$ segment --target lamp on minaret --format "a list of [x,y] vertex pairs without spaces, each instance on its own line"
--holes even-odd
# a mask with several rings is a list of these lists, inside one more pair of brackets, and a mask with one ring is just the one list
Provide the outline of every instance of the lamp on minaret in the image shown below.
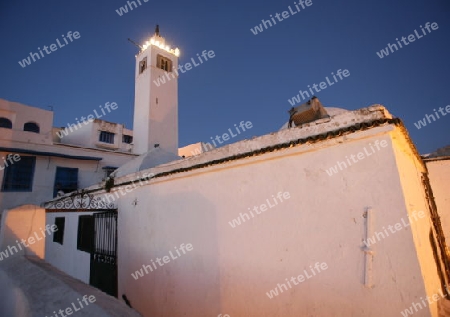
[[133,152],[137,154],[143,154],[155,148],[155,144],[159,144],[159,148],[178,155],[178,58],[181,51],[177,48],[173,48],[166,43],[165,38],[160,35],[159,25],[156,25],[155,34],[143,44],[141,50],[136,57],[134,121],[133,132],[134,138]]

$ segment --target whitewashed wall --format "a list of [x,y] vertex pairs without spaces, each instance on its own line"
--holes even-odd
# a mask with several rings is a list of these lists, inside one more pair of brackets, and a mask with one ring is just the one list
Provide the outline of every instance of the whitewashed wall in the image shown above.
[[[13,209],[4,211],[1,216],[0,239],[0,252],[5,252],[7,256],[3,255],[1,261],[7,261],[11,258],[23,255],[33,255],[43,259],[45,251],[45,238],[49,236],[51,237],[51,231],[46,231],[45,224],[45,211],[44,209],[34,205],[26,205]],[[25,240],[25,245],[21,243],[22,239]]]
[[449,191],[450,171],[450,160],[449,159],[445,160],[431,160],[425,161],[429,172],[429,176],[438,211],[441,220],[445,235],[447,245],[450,249],[450,195]]
[[[95,132],[97,137],[94,141],[89,137],[84,141],[92,143],[79,144],[86,147],[57,144],[53,144],[54,135],[53,122],[53,112],[0,99],[0,116],[12,120],[12,129],[0,128],[0,147],[9,148],[16,148],[24,150],[55,153],[76,156],[86,156],[102,158],[101,162],[44,156],[37,156],[33,184],[33,192],[0,192],[0,213],[7,209],[11,209],[26,204],[38,205],[53,198],[53,190],[57,166],[64,167],[79,168],[79,189],[101,182],[105,177],[105,171],[101,167],[110,166],[119,167],[136,156],[129,153],[124,153],[92,148],[85,148],[98,141],[98,129],[104,122],[100,120],[95,120],[95,129],[90,126],[86,126]],[[115,124],[115,133],[121,133],[115,138],[123,151],[130,151],[131,146],[122,142],[122,131],[126,131],[127,135],[133,132],[126,129],[120,124]],[[40,133],[36,133],[23,131],[23,124],[30,121],[38,124],[40,128]],[[9,152],[0,152],[0,191],[3,183],[5,162],[3,158],[8,156]],[[19,154],[23,156],[32,154]]]
[[[52,142],[52,134],[53,112],[34,107],[29,106],[18,103],[0,99],[0,117],[5,117],[12,121],[12,129],[8,129],[0,128],[0,140],[11,140],[28,143],[51,144]],[[23,131],[24,124],[28,122],[34,122],[40,127],[40,133],[38,133]]]
[[[60,131],[62,138],[56,141],[65,144],[71,144],[85,147],[106,149],[118,151],[131,152],[132,145],[123,143],[122,138],[124,134],[133,136],[133,131],[125,128],[123,124],[113,123],[99,119],[96,119],[91,122],[82,122],[71,130],[66,126],[62,128],[66,131],[67,135]],[[113,144],[105,143],[99,141],[100,131],[104,131],[116,134],[115,135]],[[74,119],[74,122],[70,122],[69,124],[78,124]]]
[[[398,168],[397,174],[400,178],[404,196],[405,207],[408,214],[412,217],[414,211],[423,211],[428,217],[411,222],[411,227],[406,228],[412,230],[412,235],[419,261],[419,265],[423,277],[423,281],[417,281],[415,285],[420,284],[425,286],[427,294],[438,294],[441,289],[436,271],[436,266],[430,240],[430,229],[435,235],[435,230],[433,225],[426,195],[423,186],[421,177],[422,173],[426,172],[425,166],[419,158],[410,151],[411,146],[403,136],[403,131],[399,129],[391,133],[394,146],[394,151]],[[433,317],[438,315],[438,306],[436,302],[434,305],[429,305]],[[440,295],[439,306],[443,301]],[[409,285],[402,285],[399,287],[409,287]],[[420,302],[419,298],[416,298],[415,302]]]
[[[216,316],[223,313],[232,316],[388,316],[397,316],[421,297],[434,293],[439,283],[428,237],[431,222],[425,218],[375,243],[372,275],[373,288],[364,287],[365,264],[362,240],[365,236],[364,212],[368,206],[373,209],[372,229],[380,232],[385,227],[398,223],[415,209],[422,210],[426,205],[417,169],[421,169],[410,148],[396,149],[391,137],[403,137],[391,126],[385,126],[310,145],[304,145],[153,180],[148,185],[135,189],[118,201],[119,296],[125,293],[133,306],[145,316]],[[327,270],[271,299],[265,294],[288,278],[301,274],[316,262],[327,262]],[[251,207],[264,203],[279,192],[289,192],[291,198],[234,228],[228,223]],[[325,171],[347,156],[363,151],[377,140],[384,141],[389,145],[331,177]],[[143,266],[167,255],[182,243],[192,244],[193,250],[136,280],[130,275]],[[420,316],[436,316],[436,308],[426,308],[420,311]],[[213,153],[221,153],[225,156],[230,147],[225,147]]]
[[88,284],[89,284],[90,270],[90,254],[84,251],[77,250],[78,219],[80,215],[92,215],[92,212],[46,212],[46,223],[51,225],[55,223],[55,217],[65,217],[65,231],[62,245],[56,242],[53,242],[53,238],[46,239],[45,260],[62,271]]
[[[44,202],[53,199],[53,190],[55,182],[56,168],[61,167],[78,168],[78,178],[79,188],[84,188],[102,181],[105,177],[105,171],[101,168],[108,165],[119,166],[131,159],[130,155],[110,153],[97,153],[94,151],[78,151],[78,153],[87,156],[103,156],[105,159],[99,162],[95,161],[90,161],[69,159],[54,157],[50,157],[37,156],[33,180],[33,192],[1,192],[0,197],[0,212],[5,209],[9,209],[26,204],[34,204],[39,205]],[[4,170],[0,170],[0,188],[4,177]],[[0,157],[3,157],[10,153],[0,152]]]

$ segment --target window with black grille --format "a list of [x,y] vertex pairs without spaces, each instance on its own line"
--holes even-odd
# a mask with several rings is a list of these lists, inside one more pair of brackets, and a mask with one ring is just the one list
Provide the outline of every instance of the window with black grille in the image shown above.
[[65,217],[57,217],[55,218],[55,222],[54,224],[56,225],[57,229],[53,234],[53,241],[62,245],[63,243],[64,237],[65,221]]
[[32,191],[33,178],[34,174],[35,167],[36,157],[32,156],[21,156],[21,159],[13,164],[10,165],[5,168],[2,187],[2,192],[27,192]]
[[102,142],[112,144],[114,144],[114,133],[104,131],[100,131],[99,141]]

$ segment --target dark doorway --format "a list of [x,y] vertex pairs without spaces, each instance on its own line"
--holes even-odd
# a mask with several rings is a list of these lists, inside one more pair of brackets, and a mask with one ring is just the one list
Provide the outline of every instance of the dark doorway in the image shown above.
[[111,296],[117,297],[118,288],[117,287],[117,211],[109,211],[93,214],[93,225],[94,229],[93,246],[91,253],[90,272],[90,285],[98,288]]

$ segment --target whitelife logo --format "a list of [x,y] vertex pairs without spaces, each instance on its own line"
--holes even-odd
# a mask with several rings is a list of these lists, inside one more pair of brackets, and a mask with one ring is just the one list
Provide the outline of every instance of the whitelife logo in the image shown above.
[[[255,216],[252,211],[252,210],[258,215],[265,211],[274,207],[278,205],[278,200],[281,204],[284,200],[286,200],[290,198],[290,193],[288,192],[278,192],[277,197],[273,195],[272,196],[272,201],[274,204],[272,205],[270,200],[266,199],[267,206],[266,204],[261,204],[258,210],[258,206],[253,206],[253,209],[248,208],[249,213],[250,213],[253,219]],[[229,221],[230,227],[234,228],[240,225],[247,220],[250,220],[250,216],[246,213],[240,213],[239,217],[236,218],[231,221]],[[246,217],[247,219],[244,218]],[[242,218],[242,223],[241,221]]]
[[0,164],[0,171],[3,170],[8,167],[12,165],[16,162],[20,161],[21,158],[19,154],[13,154],[15,155],[10,154],[8,155],[7,156],[5,160],[5,157],[2,157],[3,161],[3,167],[1,163]]
[[[76,131],[80,128],[82,128],[80,121],[86,125],[87,125],[92,122],[96,119],[98,119],[106,115],[107,114],[104,109],[102,105],[99,106],[103,115],[99,114],[95,108],[93,111],[95,115],[95,118],[93,114],[89,114],[87,117],[81,116],[81,119],[76,118],[76,124],[67,124],[67,128],[65,128],[61,130],[56,132],[56,133],[60,139],[61,139],[69,134],[69,130],[71,132]],[[106,102],[104,106],[106,110],[107,108],[108,114],[113,110],[119,109],[117,103],[113,102],[110,105],[110,102]]]
[[[44,317],[65,317],[71,315],[75,312],[79,311],[90,303],[95,303],[96,299],[94,295],[89,295],[91,296],[84,295],[81,301],[79,300],[81,299],[77,298],[78,304],[78,306],[75,302],[71,303],[71,307],[67,307],[66,309],[60,309],[57,314],[55,310],[53,315],[47,316],[47,315]],[[84,302],[85,306],[81,303]]]
[[[337,161],[337,163],[335,166],[328,169],[326,171],[329,176],[333,176],[333,175],[338,173],[340,168],[341,171],[351,166],[352,165],[351,160],[354,164],[362,160],[367,157],[372,155],[376,152],[374,148],[371,143],[369,144],[371,151],[368,151],[366,147],[363,148],[364,152],[359,152],[355,155],[356,154],[352,154],[350,155],[351,161],[348,156],[345,157],[348,164],[348,167],[347,164],[343,161]],[[379,151],[383,148],[387,147],[387,145],[388,145],[386,140],[382,140],[382,141],[377,140],[374,142],[377,149]]]
[[[136,188],[144,186],[143,180],[146,184],[148,184],[150,179],[156,175],[153,173],[144,172],[141,178],[141,176],[139,176],[129,184],[124,186],[119,186],[115,188],[115,190],[110,193],[106,193],[101,199],[105,204],[109,204],[113,203],[118,199],[135,190]],[[139,184],[134,183],[139,180]]]
[[[211,137],[210,138],[214,146],[210,143],[206,142],[203,148],[205,152],[212,150],[218,146],[214,140],[215,139],[219,144],[222,144],[227,141],[230,140],[230,135],[232,139],[233,138],[240,134],[252,128],[253,126],[252,122],[248,121],[247,122],[241,121],[239,125],[239,128],[235,123],[234,126],[237,133],[238,134],[234,134],[231,127],[228,130],[229,134],[224,132],[221,136],[217,135],[216,135],[214,139]],[[196,148],[195,151],[191,151],[191,155],[196,155],[201,154],[200,148]],[[206,147],[209,146],[209,149]]]
[[[31,65],[31,59],[35,62],[37,57],[37,61],[38,60],[42,57],[46,57],[45,56],[40,48],[38,46],[38,50],[40,54],[31,52],[29,57],[18,62],[21,67],[23,68],[27,66],[27,65]],[[57,50],[58,48],[56,44],[52,44],[49,46],[44,46],[43,49],[47,55],[48,55]],[[72,43],[74,39],[78,39],[81,37],[80,32],[76,31],[72,33],[70,30],[67,34],[67,38],[69,38]],[[58,44],[59,48],[61,48],[69,44],[69,43],[64,35],[61,36],[66,44],[61,44],[61,43],[58,38],[56,41]],[[50,51],[47,49],[50,48]]]
[[[328,269],[328,267],[327,263],[323,262],[322,263],[316,262],[316,263],[313,268],[310,264],[310,272],[312,275],[308,274],[307,270],[304,270],[304,275],[300,275],[296,277],[291,277],[289,281],[287,278],[285,279],[289,288],[293,288],[292,287],[290,283],[291,281],[295,286],[315,276],[319,273],[327,269]],[[277,284],[276,288],[265,293],[271,299],[279,295],[278,290],[279,288],[280,292],[280,295],[283,291],[283,286],[287,292],[288,288],[286,284],[281,283],[283,284]]]
[[[276,19],[277,17],[278,22],[280,22],[298,13],[302,10],[303,10],[312,5],[312,0],[308,0],[304,1],[303,0],[299,0],[297,5],[297,2],[294,2],[297,11],[292,10],[291,6],[288,6],[289,12],[284,10],[281,14],[277,12],[275,15]],[[255,35],[264,31],[264,28],[268,30],[268,27],[272,27],[274,25],[276,25],[276,21],[274,17],[270,15],[272,22],[269,20],[261,20],[263,24],[259,24],[259,26],[255,26],[255,27],[250,29],[251,32]],[[300,7],[301,5],[302,9],[300,9],[299,5]],[[273,21],[273,25],[272,24]]]
[[[423,34],[422,36],[416,31],[418,30],[414,30],[414,34],[410,34],[407,39],[409,40],[407,41],[406,42],[406,37],[402,36],[401,41],[396,38],[397,43],[400,48],[402,48],[403,47],[401,43],[401,42],[406,46],[413,42],[417,39],[419,39],[423,37],[427,34],[423,28],[422,29],[422,25],[420,25]],[[384,58],[384,57],[389,55],[389,50],[393,53],[399,50],[399,49],[396,44],[392,44],[388,43],[388,46],[384,49],[383,49],[376,53],[380,59]],[[430,24],[430,22],[425,23],[425,28],[428,32],[428,34],[431,33],[430,26],[432,30],[437,30],[439,25],[435,22],[434,22]],[[392,49],[395,48],[395,51]]]
[[[133,10],[132,4],[133,6],[134,4],[134,8],[138,8],[138,6],[135,1],[128,1],[127,0],[127,5],[126,5],[122,7],[121,7],[117,10],[115,10],[118,15],[121,16],[126,13],[128,13],[128,7],[126,6],[128,5],[131,11]],[[141,7],[141,4],[142,6],[141,0],[138,0],[137,1]],[[150,0],[142,0],[145,4],[147,2]]]
[[299,103],[303,100],[309,99],[309,98],[313,96],[317,93],[333,85],[339,81],[336,77],[337,76],[339,77],[341,81],[345,78],[350,76],[350,73],[348,69],[344,69],[343,72],[340,68],[336,73],[336,76],[333,71],[332,73],[331,73],[334,80],[334,82],[330,81],[330,80],[327,75],[326,78],[326,83],[325,81],[321,82],[318,84],[314,83],[312,86],[308,85],[309,93],[310,91],[311,95],[306,91],[299,90],[299,94],[298,94],[290,99],[288,99],[288,101],[292,107],[293,106]]
[[[157,262],[160,268],[171,261],[169,258],[176,259],[182,255],[187,253],[186,251],[191,251],[193,250],[193,246],[189,243],[185,245],[184,243],[179,246],[182,253],[182,254],[180,252],[178,248],[174,247],[175,250],[178,255],[178,257],[173,255],[172,251],[169,251],[170,257],[168,255],[164,256],[161,258],[156,258],[155,262]],[[152,272],[158,268],[152,258],[151,263],[151,265],[142,265],[143,268],[142,268],[134,273],[131,273],[132,277],[136,280],[143,276]],[[145,275],[144,273],[145,270]]]
[[403,229],[404,228],[411,226],[411,220],[418,221],[419,217],[421,219],[425,217],[425,215],[424,211],[413,211],[412,216],[411,218],[408,214],[408,222],[406,222],[404,218],[400,218],[401,222],[399,222],[394,225],[388,225],[388,226],[387,230],[383,225],[382,231],[377,231],[372,237],[368,237],[367,240],[363,240],[364,246],[369,247],[374,244],[378,241],[379,242],[383,239],[384,239],[390,236],[389,233],[393,234]]
[[[436,120],[435,115],[438,118],[436,119],[440,119],[440,117],[436,110],[437,109],[433,109],[435,116],[433,114],[428,115],[427,113],[423,119],[424,120],[420,120],[416,123],[414,123],[417,129],[422,129],[420,128],[427,126],[427,120],[429,124],[431,124],[431,120],[432,118],[434,123]],[[447,116],[445,115],[450,114],[450,105],[447,105],[445,108],[445,113],[443,107],[439,107],[439,109],[438,109],[442,116]]]
[[[167,82],[179,76],[178,70],[180,70],[182,74],[183,73],[192,69],[192,65],[193,63],[194,67],[196,67],[200,65],[209,60],[208,57],[211,59],[215,57],[215,53],[213,50],[209,50],[208,53],[205,49],[200,56],[198,53],[196,54],[199,62],[201,63],[197,64],[193,57],[192,59],[191,57],[192,64],[190,63],[188,62],[183,65],[179,64],[177,69],[173,68],[173,71],[169,73],[169,72],[166,71],[164,75],[159,77],[155,80],[153,81],[156,86],[158,87],[166,83],[166,79],[167,77]],[[184,67],[185,69],[182,68]]]
[[4,258],[8,258],[11,254],[11,257],[14,253],[18,253],[20,251],[16,248],[18,247],[21,251],[22,249],[22,245],[25,247],[29,247],[29,245],[36,243],[36,240],[39,241],[43,240],[46,236],[46,232],[50,235],[58,230],[57,226],[53,224],[54,225],[46,225],[45,230],[41,228],[40,229],[41,236],[39,236],[37,232],[34,232],[34,237],[32,236],[28,237],[27,240],[23,239],[22,238],[20,242],[16,239],[17,246],[8,246],[7,250],[3,251],[0,252],[0,261],[4,259]]
[[[423,297],[419,297],[422,303],[422,305],[418,302],[413,302],[411,306],[403,311],[401,313],[403,317],[408,317],[406,316],[412,315],[422,309],[423,309],[432,304],[439,301],[441,299],[442,299],[446,298],[447,294],[443,294],[442,290],[438,290],[438,293],[433,294],[431,297],[431,302],[430,300],[430,296],[426,296],[426,302]],[[446,288],[448,294],[450,292],[449,291],[447,287]]]

